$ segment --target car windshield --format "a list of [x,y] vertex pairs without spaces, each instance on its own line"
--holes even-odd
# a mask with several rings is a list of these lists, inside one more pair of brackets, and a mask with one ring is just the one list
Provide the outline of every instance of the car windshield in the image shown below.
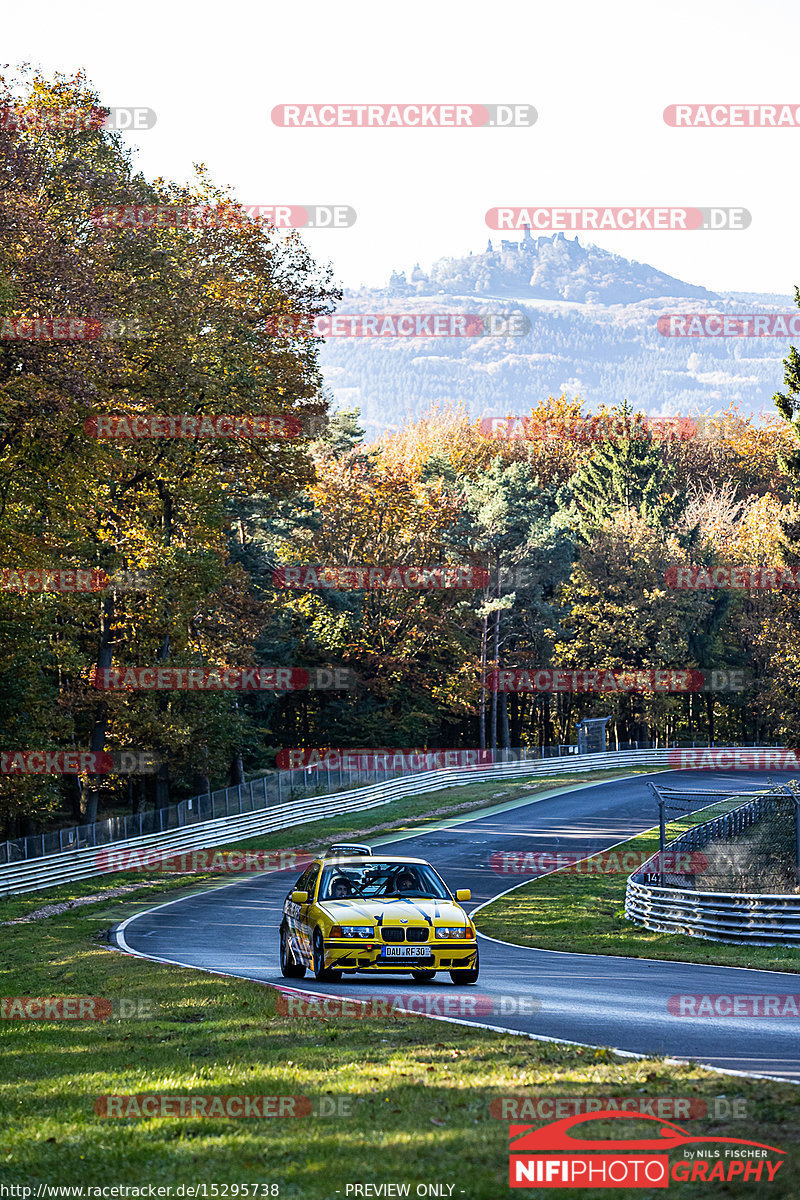
[[416,863],[381,862],[370,859],[362,863],[351,863],[332,865],[324,868],[319,894],[321,900],[372,898],[396,898],[400,897],[450,899],[449,894],[442,880],[429,865]]

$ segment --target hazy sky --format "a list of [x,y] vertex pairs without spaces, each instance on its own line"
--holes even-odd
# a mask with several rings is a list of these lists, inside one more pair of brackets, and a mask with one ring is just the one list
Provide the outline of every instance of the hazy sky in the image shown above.
[[[661,116],[669,103],[782,103],[800,107],[797,60],[800,7],[794,0],[763,0],[757,7],[734,0],[679,0],[667,5],[628,0],[552,4],[529,0],[500,3],[326,3],[310,0],[296,6],[253,0],[203,6],[183,0],[140,0],[127,6],[84,0],[77,6],[39,0],[29,6],[7,6],[2,17],[2,59],[70,73],[82,65],[107,105],[142,105],[157,111],[156,127],[127,137],[143,173],[189,180],[194,162],[205,162],[217,183],[231,185],[240,201],[256,204],[351,204],[359,215],[353,228],[307,233],[315,257],[333,261],[338,278],[348,286],[385,283],[390,271],[486,247],[485,210],[499,205],[602,205],[743,206],[753,215],[749,229],[736,231],[606,232],[580,237],[713,289],[790,292],[800,276],[795,256],[797,219],[796,167],[800,128],[673,129]],[[539,121],[531,128],[383,129],[285,129],[271,124],[275,104],[302,103],[526,103],[536,106]]]

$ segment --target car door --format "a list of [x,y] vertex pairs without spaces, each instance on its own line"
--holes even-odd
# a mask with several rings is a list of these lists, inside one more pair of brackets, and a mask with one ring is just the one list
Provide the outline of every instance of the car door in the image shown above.
[[306,891],[308,895],[307,903],[292,906],[295,913],[293,930],[296,942],[306,965],[312,964],[312,948],[311,937],[313,926],[314,897],[321,868],[320,863],[312,863],[296,885],[294,890]]
[[320,863],[314,863],[308,868],[307,877],[302,889],[308,892],[308,902],[300,907],[297,921],[298,933],[298,939],[309,964],[313,963],[312,952],[312,933],[314,924],[315,894],[321,869]]
[[290,899],[293,891],[309,891],[309,883],[314,865],[313,863],[301,875],[292,888],[285,902],[284,913],[291,943],[299,962],[305,958],[305,944],[307,940],[303,934],[304,917],[308,909],[309,905],[299,905]]

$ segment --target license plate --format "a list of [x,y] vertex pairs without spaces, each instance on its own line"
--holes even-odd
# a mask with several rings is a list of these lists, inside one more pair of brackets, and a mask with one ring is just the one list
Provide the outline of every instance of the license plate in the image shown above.
[[428,953],[427,947],[422,945],[418,946],[404,945],[400,946],[382,946],[382,957],[413,958],[419,958],[426,957]]

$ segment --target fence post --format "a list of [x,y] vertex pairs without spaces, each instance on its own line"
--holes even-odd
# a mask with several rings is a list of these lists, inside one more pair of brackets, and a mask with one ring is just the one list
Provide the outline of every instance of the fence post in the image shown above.
[[659,856],[659,885],[664,887],[664,854],[666,841],[665,832],[665,803],[663,799],[659,799],[659,845],[660,849]]
[[282,796],[281,773],[280,769],[277,774],[279,804],[283,803],[282,802]]
[[796,875],[799,883],[800,881],[800,798],[794,796],[795,810],[795,842],[796,864]]
[[266,774],[263,778],[264,805],[265,809],[268,805],[267,776],[266,778]]

